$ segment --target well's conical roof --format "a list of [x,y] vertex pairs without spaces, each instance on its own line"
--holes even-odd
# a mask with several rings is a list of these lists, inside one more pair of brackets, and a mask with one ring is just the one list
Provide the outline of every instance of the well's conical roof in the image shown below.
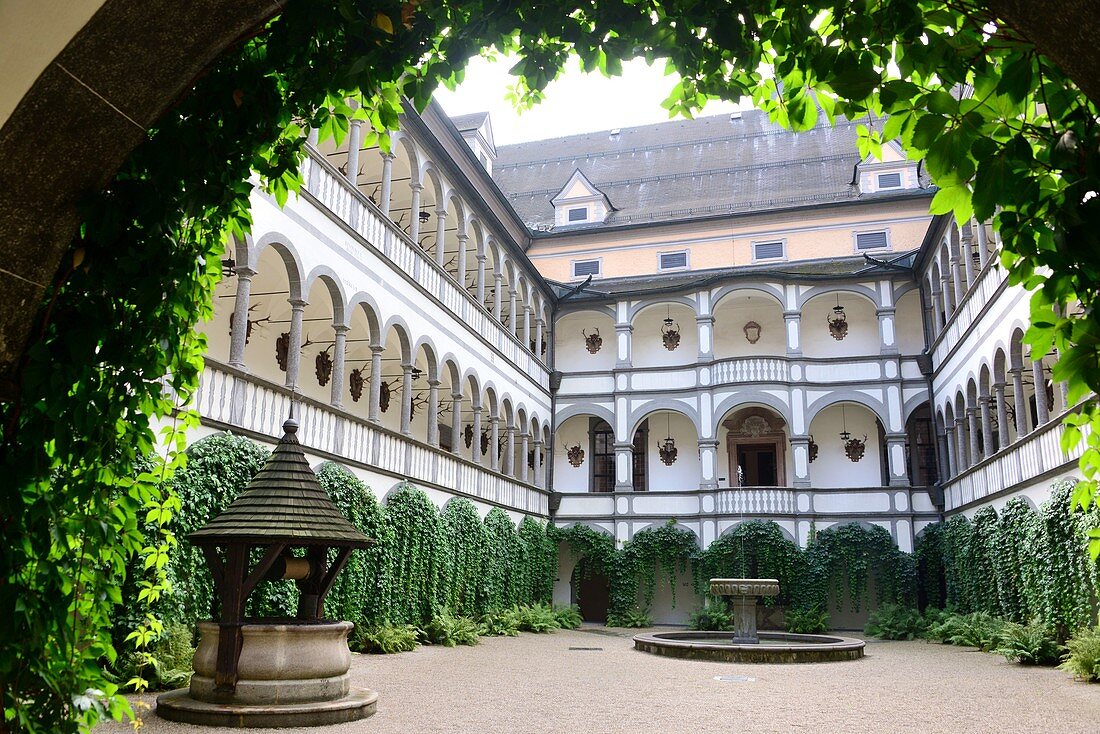
[[297,439],[297,422],[292,419],[284,423],[284,434],[268,460],[248,485],[226,510],[198,530],[189,534],[186,539],[198,545],[219,545],[235,541],[243,541],[258,545],[282,542],[300,546],[311,545],[366,547],[375,542],[362,533],[346,519],[319,483],[305,456]]

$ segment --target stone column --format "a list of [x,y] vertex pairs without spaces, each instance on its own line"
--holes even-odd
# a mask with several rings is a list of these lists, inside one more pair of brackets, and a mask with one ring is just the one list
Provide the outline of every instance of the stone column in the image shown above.
[[473,461],[480,466],[483,460],[483,455],[481,451],[482,409],[480,405],[475,403],[472,407],[472,437],[470,449],[472,462]]
[[445,260],[445,247],[444,243],[445,237],[446,220],[447,210],[444,208],[437,208],[435,213],[437,218],[436,225],[436,243],[435,262],[443,268]]
[[718,439],[701,439],[697,442],[700,459],[700,490],[706,490],[718,489]]
[[947,480],[952,474],[952,463],[950,459],[948,445],[948,437],[942,431],[935,434],[937,444],[938,454],[937,458],[939,467],[939,480],[941,483]]
[[957,447],[956,451],[957,457],[957,466],[960,473],[971,467],[971,458],[968,454],[968,448],[966,432],[966,419],[965,415],[956,419],[956,431]]
[[494,292],[493,315],[498,322],[501,322],[502,312],[502,297],[503,277],[501,273],[494,273]]
[[1036,428],[1043,425],[1049,421],[1049,407],[1047,402],[1046,381],[1041,359],[1032,362],[1032,370],[1035,390],[1036,412],[1037,423]]
[[529,450],[529,433],[525,430],[520,436],[520,461],[519,478],[521,482],[528,483],[529,479],[529,467],[527,459]]
[[534,351],[535,355],[541,358],[542,354],[542,344],[544,336],[544,322],[541,317],[535,320],[535,349]]
[[966,407],[967,428],[969,441],[968,459],[971,466],[980,462],[984,456],[980,448],[979,435],[978,409],[972,404]]
[[413,391],[412,364],[406,364],[402,366],[402,391],[400,431],[404,436],[411,436],[412,405]]
[[525,348],[530,348],[531,338],[531,307],[527,304],[523,304],[523,311],[522,341]]
[[[810,487],[809,435],[791,435],[790,440],[793,464],[793,476],[791,484],[797,488],[806,488]],[[736,486],[736,467],[731,467],[731,486]]]
[[541,453],[544,445],[543,441],[536,439],[533,442],[534,458],[534,479],[533,483],[538,487],[543,488],[545,487],[544,467],[542,463]]
[[889,478],[889,486],[910,486],[905,454],[905,446],[907,439],[906,433],[887,433],[886,437]]
[[880,330],[880,354],[887,355],[897,354],[899,350],[896,339],[895,320],[895,308],[891,307],[876,308],[876,314],[878,318]]
[[490,423],[490,444],[489,448],[490,460],[490,469],[494,471],[500,471],[499,427],[500,419],[497,415],[491,415],[489,419]]
[[380,420],[380,402],[382,378],[382,356],[384,352],[384,345],[370,344],[371,354],[371,369],[369,391],[368,420],[377,424]]
[[[946,328],[946,323],[950,318],[955,308],[954,303],[949,307],[948,301],[953,292],[950,274],[945,271],[941,278],[941,294],[943,302],[944,312],[945,317],[944,328]],[[947,268],[951,268],[950,263]]]
[[357,186],[361,145],[361,130],[362,120],[352,119],[349,123],[347,168],[346,176],[353,186]]
[[419,245],[420,223],[420,203],[423,186],[417,183],[410,184],[411,196],[411,202],[410,209],[411,217],[409,233],[410,231],[410,237],[415,244]]
[[457,279],[462,289],[466,289],[467,263],[467,257],[466,248],[469,237],[465,234],[459,234],[457,237],[458,245],[456,265],[457,275]]
[[392,178],[393,162],[395,158],[394,153],[383,153],[382,158],[383,164],[379,206],[384,216],[388,217],[390,212],[391,202]]
[[617,350],[617,360],[615,365],[617,369],[629,369],[632,365],[632,338],[633,326],[628,323],[617,323],[615,327],[616,332]]
[[614,447],[615,455],[615,491],[633,491],[633,443],[619,443],[617,442]]
[[307,303],[304,299],[290,299],[291,311],[291,318],[289,332],[289,344],[285,385],[292,389],[296,389],[298,385],[301,352],[303,319],[304,309]]
[[984,268],[989,258],[988,245],[988,238],[984,222],[978,222],[976,219],[974,226],[976,227],[979,259],[980,268]]
[[955,298],[955,303],[956,309],[961,306],[965,292],[959,267],[960,264],[953,247],[950,252],[949,260],[952,276]]
[[709,314],[701,314],[696,316],[697,331],[699,348],[698,353],[698,362],[709,362],[713,360],[714,344],[714,328],[715,320],[713,316]]
[[1010,442],[1010,438],[1005,395],[1005,383],[998,382],[993,385],[996,403],[996,410],[998,425],[998,433],[999,445],[1001,449],[1005,448]]
[[240,370],[245,370],[245,351],[247,338],[251,280],[257,272],[246,266],[242,265],[234,269],[237,276],[236,292],[233,316],[233,329],[231,335],[229,361],[229,365]]
[[1014,367],[1009,370],[1012,376],[1014,395],[1014,404],[1017,439],[1024,437],[1030,432],[1029,423],[1029,414],[1023,388],[1023,367]]
[[800,338],[800,323],[801,313],[798,311],[784,311],[783,315],[786,329],[786,343],[787,347],[786,352],[788,357],[798,357],[802,356]]
[[517,304],[517,292],[513,286],[509,283],[509,301],[510,309],[509,314],[510,320],[509,327],[512,335],[518,337],[518,323],[519,319],[516,312]]
[[958,445],[956,428],[953,423],[946,428],[946,437],[948,464],[948,478],[953,478],[959,474],[959,462],[957,454],[957,449]]
[[508,424],[505,429],[505,446],[503,454],[503,464],[502,473],[513,478],[516,476],[514,465],[515,451],[515,439],[516,429],[514,425]]
[[476,297],[479,305],[485,308],[486,273],[485,271],[486,261],[486,255],[479,253],[476,256],[477,265],[476,286]]
[[935,288],[930,291],[933,328],[932,339],[935,339],[942,331],[944,327],[942,314],[940,308],[942,304],[942,293],[940,289]]
[[963,261],[966,283],[968,287],[973,284],[975,277],[975,271],[973,263],[972,235],[967,231],[973,232],[971,228],[960,228],[960,248]]
[[451,429],[452,437],[452,454],[461,455],[462,431],[462,393],[460,392],[452,392],[452,425]]
[[983,458],[987,458],[994,453],[994,441],[992,427],[991,405],[990,396],[984,395],[978,397],[978,404],[981,426],[984,451],[983,452]]
[[429,444],[434,447],[439,447],[440,443],[439,438],[439,425],[438,421],[439,405],[439,387],[441,383],[437,378],[428,380],[429,392],[427,423],[427,440]]
[[333,365],[331,377],[331,387],[330,402],[333,407],[342,408],[343,404],[344,377],[346,354],[346,338],[349,326],[340,324],[334,326],[334,342]]

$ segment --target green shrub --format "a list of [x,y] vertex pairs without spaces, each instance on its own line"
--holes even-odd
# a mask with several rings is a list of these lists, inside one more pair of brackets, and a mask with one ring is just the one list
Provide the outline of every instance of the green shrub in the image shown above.
[[390,654],[411,651],[417,646],[421,632],[415,626],[407,624],[397,625],[387,623],[371,627],[356,627],[351,640],[351,648],[358,652],[381,654]]
[[479,645],[482,629],[479,624],[469,617],[457,617],[444,612],[431,620],[423,631],[423,639],[430,644],[438,644],[448,647],[454,647],[458,645]]
[[483,635],[490,636],[518,636],[521,622],[519,610],[515,609],[507,609],[485,614],[479,617]]
[[1068,651],[1064,661],[1059,667],[1073,674],[1075,678],[1090,682],[1100,681],[1100,625],[1082,630],[1073,635],[1065,644]]
[[634,608],[620,614],[609,614],[607,621],[607,627],[638,628],[645,628],[653,626],[653,621],[649,613],[648,609],[642,609]]
[[186,686],[192,674],[192,666],[195,649],[192,643],[192,633],[186,625],[178,622],[171,622],[164,625],[162,632],[147,652],[131,651],[120,657],[111,675],[125,688],[129,688],[128,681],[139,675],[147,681],[151,690],[164,690]]
[[1001,630],[999,646],[993,652],[1003,655],[1006,659],[1026,665],[1052,665],[1058,662],[1061,656],[1061,648],[1056,641],[1052,632],[1039,618],[1035,618],[1026,626],[1008,621]]
[[522,605],[515,608],[519,618],[519,630],[539,633],[551,632],[560,628],[553,608],[548,604],[537,603],[530,605]]
[[785,612],[785,624],[788,632],[799,634],[821,634],[829,631],[830,619],[829,613],[818,606],[813,607],[789,609]]
[[725,631],[732,630],[734,626],[733,615],[720,603],[712,603],[693,612],[689,619],[688,627],[693,630],[716,631]]
[[580,627],[583,622],[583,618],[577,605],[566,605],[568,606],[556,607],[553,610],[556,621],[561,629],[576,629]]
[[966,615],[953,614],[929,629],[928,636],[945,643],[979,648],[984,651],[990,651],[999,646],[1005,623],[983,611]]
[[916,609],[893,604],[886,604],[871,614],[864,630],[866,634],[883,639],[892,640],[911,640],[921,637],[927,628],[927,621]]

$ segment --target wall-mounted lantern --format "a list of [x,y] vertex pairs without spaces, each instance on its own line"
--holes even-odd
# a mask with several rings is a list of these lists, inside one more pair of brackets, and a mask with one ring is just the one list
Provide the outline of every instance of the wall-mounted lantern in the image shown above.
[[665,348],[671,351],[675,350],[679,345],[681,341],[681,336],[678,325],[670,316],[670,306],[667,315],[662,324],[662,340]]
[[315,359],[315,371],[319,386],[325,386],[331,377],[333,369],[333,361],[328,351],[335,345],[331,345],[324,350],[318,353]]
[[235,272],[236,262],[231,258],[221,260],[221,272],[224,277],[233,277],[237,274]]
[[430,217],[430,213],[426,210],[421,210],[418,215],[419,220],[421,224],[425,224],[429,221]]
[[842,425],[843,429],[840,436],[844,446],[846,456],[853,462],[858,462],[863,458],[865,454],[867,435],[860,439],[853,437],[851,433],[846,430],[846,414],[842,403]]
[[658,443],[658,449],[660,460],[667,466],[674,464],[677,458],[678,452],[675,441],[671,435],[670,424],[670,416],[666,416],[666,438]]
[[743,328],[746,339],[750,344],[754,344],[758,342],[762,333],[762,328],[756,321],[750,321],[745,324]]
[[580,444],[576,444],[567,448],[567,458],[571,466],[575,468],[579,467],[584,463],[585,453]]
[[828,326],[830,335],[838,341],[843,340],[846,336],[848,332],[848,324],[845,311],[840,304],[838,294],[837,299],[837,305],[832,308],[832,314],[827,316]]
[[588,335],[584,329],[582,329],[582,334],[584,337],[586,350],[591,354],[595,354],[600,351],[603,341],[598,328],[595,328],[593,334]]
[[809,463],[813,463],[818,456],[819,450],[818,444],[816,443],[812,434],[810,433],[808,447],[808,457]]

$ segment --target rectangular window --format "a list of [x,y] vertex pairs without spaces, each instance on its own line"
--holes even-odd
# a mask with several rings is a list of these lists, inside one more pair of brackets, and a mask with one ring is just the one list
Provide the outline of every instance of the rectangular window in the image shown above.
[[862,251],[888,248],[887,232],[883,231],[878,232],[856,233],[856,247],[857,251]]
[[682,252],[664,253],[659,254],[659,270],[665,270],[682,269],[688,267],[688,255],[687,251],[680,251]]
[[581,207],[579,208],[570,208],[567,213],[568,221],[573,222],[586,221],[588,217],[588,211],[586,207]]
[[901,172],[894,172],[892,173],[886,173],[878,174],[877,179],[877,185],[879,189],[901,188],[902,184]]
[[590,425],[592,462],[592,478],[591,491],[600,493],[613,492],[615,483],[615,470],[614,437],[611,427],[604,421],[600,419],[593,419]]
[[763,242],[753,243],[753,261],[780,259],[785,258],[785,243],[782,241],[774,241],[770,242]]
[[601,275],[601,271],[602,261],[598,259],[593,260],[573,261],[572,265],[574,278],[581,277],[586,277],[590,275],[596,276]]

